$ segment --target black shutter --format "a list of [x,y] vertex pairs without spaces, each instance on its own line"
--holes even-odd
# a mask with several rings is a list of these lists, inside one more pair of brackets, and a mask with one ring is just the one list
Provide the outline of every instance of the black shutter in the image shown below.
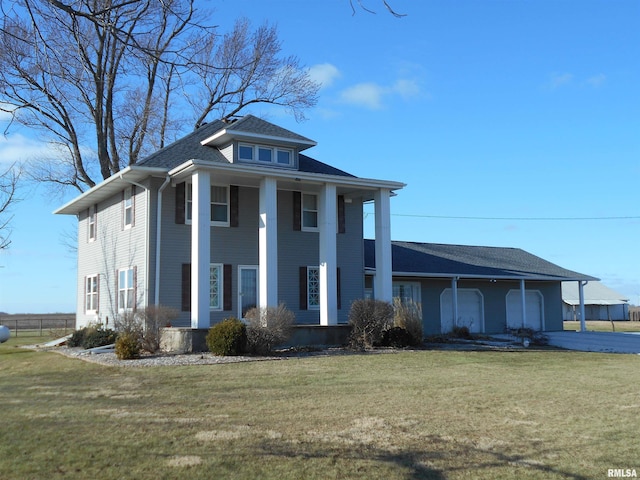
[[298,191],[293,191],[293,231],[301,231],[302,223],[301,215],[302,201],[302,194]]
[[337,199],[338,221],[338,233],[346,233],[345,212],[345,199],[343,195],[338,195]]
[[223,303],[223,308],[226,312],[232,310],[232,265],[228,264],[224,264],[223,269],[223,288],[224,292]]
[[299,304],[300,310],[308,310],[307,299],[307,267],[302,265],[299,269]]
[[230,185],[230,227],[239,227],[239,187],[235,185]]
[[181,311],[191,311],[191,264],[182,264],[181,292]]
[[[186,186],[185,181],[176,185],[176,189],[175,196],[176,194],[175,213],[175,224],[185,224],[185,213],[186,191]],[[157,220],[160,221],[160,219]]]

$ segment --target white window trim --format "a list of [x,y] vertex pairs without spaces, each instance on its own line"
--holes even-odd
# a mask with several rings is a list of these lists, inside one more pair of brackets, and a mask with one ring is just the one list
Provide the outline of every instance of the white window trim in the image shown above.
[[[135,291],[136,291],[135,286],[135,271],[134,267],[129,267],[127,268],[123,268],[118,270],[118,289],[117,293],[118,297],[118,311],[121,312],[126,311],[130,311],[134,309],[136,304]],[[120,294],[123,290],[125,293],[124,297],[125,299],[125,303],[128,298],[128,293],[131,289],[133,300],[133,305],[129,306],[130,305],[124,306],[121,301]],[[125,282],[126,284],[129,277],[128,273],[130,270],[132,273],[132,285],[125,284],[124,289],[120,282],[121,276],[121,272],[125,272]]]
[[[133,222],[133,217],[134,213],[133,206],[134,199],[132,186],[126,188],[124,192],[123,207],[123,221],[124,229],[132,228]],[[127,211],[130,211],[129,221],[127,224]]]
[[[301,208],[300,216],[301,231],[310,232],[319,232],[319,221],[320,217],[319,206],[319,195],[315,193],[301,192],[300,208]],[[310,211],[314,211],[316,214],[316,227],[305,226],[305,214],[304,199],[305,195],[315,196],[316,200],[316,210],[307,210]]]
[[97,222],[96,223],[97,217],[97,209],[95,204],[89,207],[88,222],[88,241],[91,242],[95,241],[97,234],[96,230]]
[[[210,288],[209,305],[211,311],[220,311],[223,309],[224,295],[224,269],[223,264],[217,263],[210,263]],[[211,300],[212,296],[211,281],[211,273],[214,268],[218,270],[218,304],[213,306]]]
[[[294,150],[290,148],[276,146],[272,146],[260,144],[251,144],[242,142],[238,144],[238,150],[237,157],[239,162],[266,165],[271,165],[283,167],[294,167]],[[240,158],[240,147],[248,147],[252,149],[253,155],[253,159]],[[271,150],[271,161],[268,162],[259,160],[259,149]],[[286,164],[278,162],[278,152],[289,152],[289,163]]]
[[[224,222],[220,221],[214,221],[210,219],[210,226],[230,227],[230,185],[216,184],[211,184],[210,188],[217,187],[225,187],[226,192],[227,221]],[[192,182],[186,182],[185,191],[185,224],[191,225],[192,219],[189,214],[189,206],[191,206],[191,212],[193,212],[193,197]],[[209,212],[211,209],[211,205],[215,204],[214,203],[212,199],[210,202]],[[219,205],[221,204],[215,203]]]
[[[307,266],[307,310],[320,310],[320,270],[319,266]],[[316,274],[315,275],[316,280],[317,296],[317,304],[312,304],[311,298],[312,300],[311,289],[312,285],[311,278],[311,272],[315,270]]]
[[[421,283],[413,281],[392,281],[392,292],[394,292],[393,298],[399,298],[395,293],[396,287],[400,288],[401,284],[404,288],[409,287],[411,290],[411,300],[417,305],[421,305]],[[402,297],[401,300],[405,300]]]
[[[99,307],[99,276],[100,275],[96,274],[86,276],[84,289],[85,310],[85,314],[97,314]],[[92,288],[90,292],[90,286],[93,287],[91,280],[95,280],[95,292]],[[89,302],[93,308],[89,308]],[[91,302],[89,301],[91,297]]]

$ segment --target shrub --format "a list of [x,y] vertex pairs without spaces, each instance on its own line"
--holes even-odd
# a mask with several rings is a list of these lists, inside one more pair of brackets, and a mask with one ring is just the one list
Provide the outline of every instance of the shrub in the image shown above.
[[239,355],[245,351],[247,340],[246,328],[244,324],[236,318],[228,318],[210,328],[206,338],[206,343],[209,349],[213,354],[225,356],[230,355]]
[[452,335],[454,338],[467,339],[471,339],[472,337],[468,327],[466,326],[454,326],[452,331]]
[[75,330],[67,342],[67,346],[72,347],[80,347],[88,349],[113,344],[116,339],[116,334],[113,330],[105,328],[101,325],[96,326],[88,326],[78,330]]
[[275,347],[284,343],[291,337],[292,329],[295,322],[295,317],[294,313],[287,309],[284,304],[280,304],[278,307],[254,308],[248,311],[245,316],[249,324],[247,328],[248,349],[252,353],[258,355],[266,355],[273,351]]
[[114,344],[117,336],[116,332],[114,330],[106,328],[100,326],[95,328],[89,328],[86,334],[83,342],[82,347],[86,349],[94,348],[102,346]]
[[394,326],[384,332],[382,340],[382,345],[395,348],[404,348],[414,344],[413,336],[405,329],[401,327]]
[[139,358],[140,354],[140,346],[139,337],[135,333],[125,332],[118,335],[115,344],[115,353],[118,359],[125,360]]
[[408,345],[420,345],[423,340],[423,327],[421,306],[411,300],[407,301],[403,301],[397,297],[394,300],[394,326],[399,327],[408,332],[411,338]]
[[171,321],[178,317],[179,312],[175,309],[161,305],[149,305],[144,310],[137,312],[136,316],[139,323],[142,327],[141,338],[141,348],[146,351],[153,353],[160,349],[160,345],[161,329],[171,325]]
[[387,330],[392,326],[394,313],[393,307],[390,303],[378,300],[370,299],[360,299],[353,302],[349,315],[349,323],[352,328],[350,339],[350,345],[354,348],[370,348],[376,345],[380,344],[385,330]]
[[75,330],[71,335],[71,336],[67,341],[67,347],[79,347],[83,344],[87,331],[87,327],[83,327],[85,328]]

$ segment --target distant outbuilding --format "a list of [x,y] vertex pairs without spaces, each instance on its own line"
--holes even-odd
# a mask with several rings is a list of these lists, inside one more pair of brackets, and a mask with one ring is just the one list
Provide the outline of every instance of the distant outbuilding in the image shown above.
[[[629,299],[623,295],[609,288],[600,282],[596,281],[590,281],[584,287],[585,320],[616,321],[624,321],[629,320]],[[578,286],[576,282],[562,282],[563,318],[566,321],[580,321],[580,312],[579,308],[580,302],[579,297]]]

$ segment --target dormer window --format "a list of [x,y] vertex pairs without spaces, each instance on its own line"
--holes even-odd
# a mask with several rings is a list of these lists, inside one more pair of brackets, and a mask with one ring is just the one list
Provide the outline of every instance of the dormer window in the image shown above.
[[263,164],[268,164],[288,167],[293,165],[294,154],[292,149],[277,147],[273,147],[262,145],[238,144],[238,160],[242,162],[247,162]]

